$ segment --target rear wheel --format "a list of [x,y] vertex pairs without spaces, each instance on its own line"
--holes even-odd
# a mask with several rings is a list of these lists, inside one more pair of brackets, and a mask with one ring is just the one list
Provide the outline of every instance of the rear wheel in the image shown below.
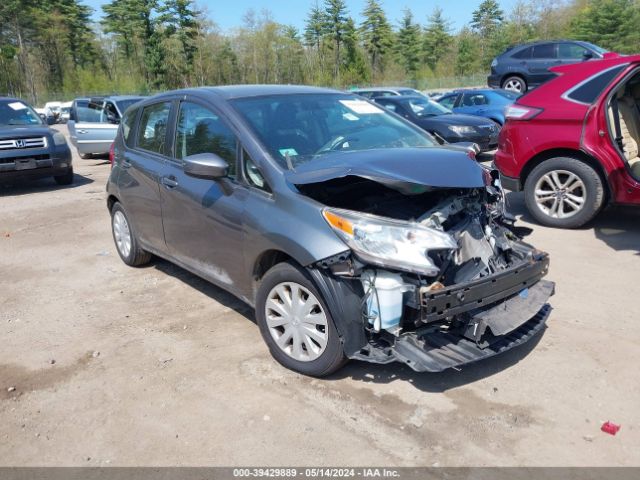
[[524,188],[525,198],[528,210],[536,220],[545,225],[560,228],[577,228],[592,220],[600,210],[604,202],[604,188],[599,175],[592,167],[577,159],[565,157],[560,157],[547,160],[534,168],[527,178]]
[[72,184],[74,179],[74,175],[73,168],[69,168],[66,174],[55,176],[54,177],[55,182],[59,185],[68,185]]
[[517,76],[512,76],[505,79],[502,84],[503,89],[519,93],[523,93],[527,91],[527,84],[525,80],[521,77]]
[[339,369],[346,361],[341,341],[328,308],[312,281],[300,268],[289,263],[281,263],[269,270],[263,278],[256,299],[256,318],[263,338],[267,344],[273,357],[285,367],[307,375],[320,377],[328,375]]
[[116,202],[111,209],[112,227],[112,232],[117,251],[121,259],[129,266],[140,266],[149,262],[151,258],[151,254],[140,247],[139,242],[126,213],[120,202]]

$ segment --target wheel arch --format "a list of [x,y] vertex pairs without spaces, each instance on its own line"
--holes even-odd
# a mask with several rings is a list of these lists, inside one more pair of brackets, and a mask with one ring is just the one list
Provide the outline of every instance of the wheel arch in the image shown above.
[[290,255],[281,250],[275,249],[270,249],[261,253],[255,260],[252,271],[252,279],[257,283],[262,279],[268,270],[281,263],[290,262],[294,263],[298,266],[302,267],[303,266]]
[[110,193],[107,199],[107,207],[110,213],[112,209],[114,204],[117,202],[119,202],[119,200],[115,195],[111,194]]
[[520,175],[520,183],[523,189],[528,177],[532,173],[533,169],[545,161],[553,158],[562,157],[572,158],[588,165],[596,171],[601,180],[604,189],[605,197],[604,202],[607,203],[611,200],[611,188],[608,181],[608,178],[602,165],[595,158],[580,150],[564,148],[553,149],[538,153],[525,164]]

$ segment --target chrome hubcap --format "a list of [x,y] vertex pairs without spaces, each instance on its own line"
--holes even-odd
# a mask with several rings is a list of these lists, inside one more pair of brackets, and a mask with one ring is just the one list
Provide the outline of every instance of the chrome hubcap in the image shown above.
[[564,170],[554,170],[541,177],[536,184],[535,189],[535,197],[538,208],[547,215],[553,218],[568,218],[578,213],[584,206],[586,198],[586,190],[583,181],[574,173]]
[[504,89],[506,90],[518,92],[522,92],[523,88],[523,86],[521,82],[517,80],[510,80],[505,84]]
[[131,250],[131,234],[128,223],[125,216],[121,211],[117,211],[114,215],[112,224],[116,245],[121,255],[126,258],[129,257]]
[[285,282],[277,285],[271,290],[267,298],[265,309],[266,322],[270,333],[279,348],[288,355],[296,360],[306,362],[314,360],[321,356],[327,346],[328,334],[328,322],[327,317],[319,301],[314,294],[301,285],[294,282]]

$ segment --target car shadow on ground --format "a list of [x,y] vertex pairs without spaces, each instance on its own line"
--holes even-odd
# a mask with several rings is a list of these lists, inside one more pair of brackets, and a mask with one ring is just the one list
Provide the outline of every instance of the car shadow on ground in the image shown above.
[[[608,206],[596,218],[580,229],[587,230],[593,230],[595,237],[603,242],[616,251],[623,251],[628,250],[640,255],[640,208],[620,206]],[[508,192],[506,196],[507,211],[520,220],[533,224],[535,229],[536,222],[526,209],[523,192]]]
[[[424,392],[442,392],[489,377],[514,365],[527,356],[535,347],[544,333],[541,332],[525,344],[499,355],[468,365],[458,371],[451,369],[438,373],[419,373],[400,363],[381,365],[360,361],[352,360],[344,367],[333,375],[326,377],[328,381],[350,378],[356,381],[366,383],[388,383],[399,380],[408,382]],[[253,308],[231,294],[207,281],[168,261],[155,257],[151,264],[146,268],[154,268],[181,281],[188,286],[195,289],[224,306],[233,310],[255,324],[255,313]]]
[[256,323],[254,311],[251,307],[230,293],[221,288],[170,262],[155,256],[150,266],[155,268],[163,273],[171,276],[181,281],[190,287],[195,289],[224,306],[233,310],[247,318],[251,322]]
[[401,381],[408,382],[420,391],[432,393],[440,393],[490,377],[513,366],[529,355],[539,342],[544,334],[546,327],[543,331],[537,334],[526,343],[511,350],[462,367],[458,370],[450,369],[438,373],[422,372],[416,372],[404,364],[394,363],[383,365],[378,365],[360,361],[352,361],[340,370],[327,378],[329,380],[337,380],[348,378],[364,383],[388,384],[394,381]]
[[80,187],[94,182],[94,180],[86,176],[75,173],[73,184],[67,185],[58,185],[52,177],[37,179],[21,179],[10,182],[0,183],[0,197],[23,195],[41,192],[46,192],[58,190],[62,190]]

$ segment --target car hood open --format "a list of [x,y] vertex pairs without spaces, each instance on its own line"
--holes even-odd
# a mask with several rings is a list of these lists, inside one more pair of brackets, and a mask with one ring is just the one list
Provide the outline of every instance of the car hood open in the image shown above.
[[305,185],[350,176],[362,177],[408,193],[413,191],[412,186],[421,186],[443,188],[479,188],[485,186],[485,179],[483,168],[465,152],[441,147],[431,148],[405,148],[369,150],[353,152],[334,152],[326,154],[285,173],[286,180],[295,185]]

